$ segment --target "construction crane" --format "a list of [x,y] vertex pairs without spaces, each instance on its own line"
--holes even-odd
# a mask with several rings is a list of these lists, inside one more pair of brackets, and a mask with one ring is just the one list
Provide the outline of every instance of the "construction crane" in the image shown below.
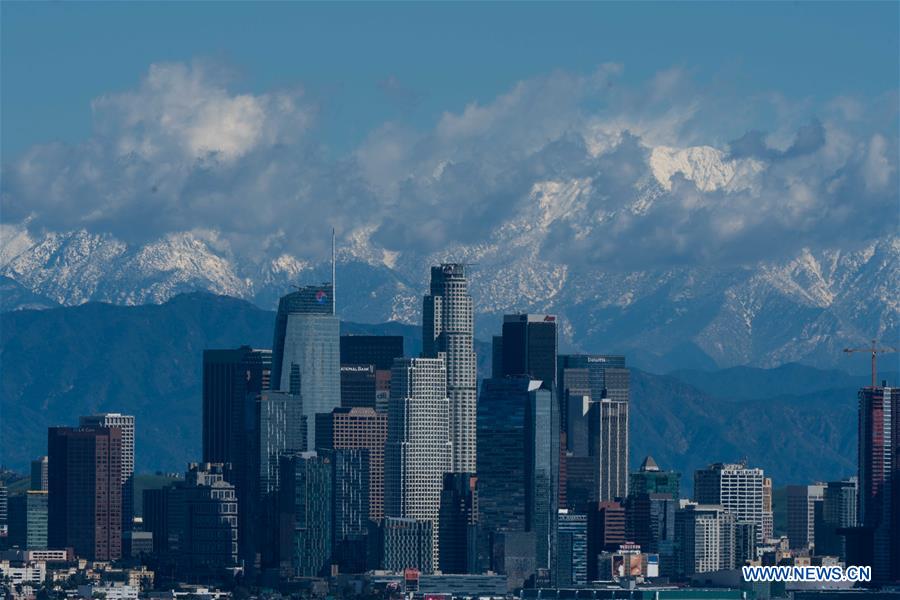
[[877,376],[877,354],[894,353],[898,352],[897,348],[886,346],[882,347],[878,347],[877,340],[872,339],[870,347],[856,348],[846,348],[842,351],[849,354],[860,352],[871,352],[871,384],[873,388],[876,386]]

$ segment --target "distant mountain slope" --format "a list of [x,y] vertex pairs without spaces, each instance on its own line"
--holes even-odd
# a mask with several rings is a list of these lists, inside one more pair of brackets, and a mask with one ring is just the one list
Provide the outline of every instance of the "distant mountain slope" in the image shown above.
[[[24,470],[31,458],[46,452],[46,427],[76,423],[78,416],[101,410],[127,412],[137,416],[137,468],[141,471],[182,471],[185,462],[200,458],[200,393],[201,355],[203,348],[236,346],[243,343],[270,348],[274,315],[242,300],[202,293],[179,295],[164,304],[127,307],[97,303],[38,311],[19,311],[0,314],[0,463]],[[822,390],[813,394],[784,395],[737,403],[734,398],[712,396],[678,379],[634,370],[632,382],[631,459],[635,467],[646,454],[652,454],[662,467],[682,470],[686,489],[690,489],[691,471],[707,462],[747,458],[775,477],[777,485],[847,475],[854,471],[856,418],[854,389]],[[419,327],[401,324],[366,325],[343,323],[343,332],[404,334],[408,356],[418,353],[421,344]],[[490,345],[478,342],[479,372],[485,375],[489,370]],[[796,390],[787,370],[783,384],[786,391]]]
[[0,312],[16,310],[39,310],[60,306],[57,302],[49,298],[32,292],[11,278],[4,276],[0,276]]

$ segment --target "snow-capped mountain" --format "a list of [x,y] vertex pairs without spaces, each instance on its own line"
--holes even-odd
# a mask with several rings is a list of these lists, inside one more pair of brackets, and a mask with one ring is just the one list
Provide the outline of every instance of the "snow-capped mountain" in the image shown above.
[[[628,352],[638,364],[650,369],[745,364],[770,367],[796,360],[824,367],[844,364],[839,348],[873,338],[896,341],[900,335],[900,237],[887,237],[853,249],[804,250],[789,260],[736,267],[679,267],[645,270],[575,268],[554,252],[553,235],[562,227],[577,240],[586,239],[623,210],[636,219],[667,198],[674,177],[680,176],[705,191],[751,189],[761,167],[752,159],[733,160],[709,146],[684,149],[658,147],[649,152],[647,176],[638,181],[628,201],[602,204],[590,176],[535,183],[515,214],[479,243],[453,245],[437,253],[416,255],[388,251],[371,241],[372,229],[361,229],[343,234],[338,253],[338,304],[343,318],[359,321],[417,321],[430,265],[445,261],[473,263],[470,281],[478,315],[478,334],[483,337],[498,330],[498,315],[512,311],[553,312],[562,316],[564,348]],[[251,260],[235,254],[214,232],[178,232],[141,246],[131,246],[111,236],[83,231],[30,233],[25,226],[1,225],[0,272],[33,293],[67,306],[96,300],[120,304],[160,303],[182,292],[200,289],[251,300],[270,309],[292,284],[329,280],[331,266],[286,254]],[[5,297],[3,310],[15,309]]]

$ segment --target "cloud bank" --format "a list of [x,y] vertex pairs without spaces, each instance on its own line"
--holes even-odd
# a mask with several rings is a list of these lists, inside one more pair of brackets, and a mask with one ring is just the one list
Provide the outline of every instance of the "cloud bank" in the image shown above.
[[[606,63],[587,75],[560,71],[523,81],[489,102],[443,113],[427,131],[397,121],[381,124],[347,156],[332,157],[325,150],[328,133],[318,123],[319,106],[300,89],[239,94],[213,65],[201,63],[152,64],[136,89],[102,96],[92,102],[94,134],[82,143],[36,145],[18,160],[4,165],[0,204],[4,224],[26,223],[31,230],[63,231],[80,228],[114,235],[129,243],[143,243],[177,231],[204,230],[232,251],[260,259],[287,253],[312,260],[325,255],[329,227],[398,256],[428,254],[452,245],[482,242],[517,215],[533,213],[547,231],[543,254],[574,267],[596,265],[627,269],[682,264],[739,264],[782,257],[805,247],[846,247],[896,232],[898,199],[897,93],[877,98],[838,97],[820,105],[767,92],[753,98],[731,98],[727,90],[698,86],[684,68],[669,69],[638,85],[622,84],[623,66]],[[393,76],[378,85],[409,104],[416,98]],[[545,191],[577,181],[577,192],[562,198]]]

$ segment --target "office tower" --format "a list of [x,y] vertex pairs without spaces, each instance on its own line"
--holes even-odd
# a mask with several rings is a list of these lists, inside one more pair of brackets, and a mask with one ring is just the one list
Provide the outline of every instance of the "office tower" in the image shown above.
[[478,499],[477,478],[474,474],[456,473],[448,473],[444,475],[440,503],[439,528],[439,542],[440,570],[444,573],[478,573],[477,557]]
[[340,364],[370,364],[377,370],[390,371],[396,358],[402,358],[404,354],[404,337],[399,335],[352,335],[340,336]]
[[763,506],[762,529],[762,539],[767,540],[772,539],[774,535],[774,517],[772,497],[772,478],[766,477],[763,481]]
[[551,392],[540,387],[540,382],[524,377],[509,377],[502,379],[484,379],[478,409],[478,437],[479,510],[483,529],[489,536],[498,531],[535,531],[535,555],[537,568],[549,568],[552,563],[550,554],[554,544],[557,509],[560,448],[558,407]]
[[376,408],[376,370],[372,364],[341,364],[340,368],[341,396],[341,407],[346,408],[361,407]]
[[443,358],[396,359],[392,370],[391,397],[388,414],[388,428],[385,451],[385,516],[431,521],[434,539],[432,544],[433,558],[430,565],[439,565],[439,546],[438,542],[440,497],[444,473],[451,472],[451,447],[449,417],[450,413],[446,387],[447,375]]
[[48,468],[48,461],[47,456],[42,456],[37,459],[31,461],[31,480],[30,489],[36,491],[47,491],[48,482],[47,478]]
[[824,489],[821,514],[815,524],[815,552],[819,555],[826,555],[837,556],[846,563],[846,549],[844,536],[839,533],[840,529],[857,527],[857,505],[858,481],[856,477],[852,477],[846,480],[828,482]]
[[612,400],[616,401],[627,402],[630,398],[630,372],[628,368],[609,367],[605,369],[605,382],[606,396]]
[[587,584],[587,516],[561,508],[558,512],[558,547],[555,568],[551,571],[555,579],[554,585],[561,587],[583,586]]
[[576,456],[570,452],[566,455],[566,505],[571,508],[580,508],[590,502],[596,502],[598,489],[597,484],[597,473],[596,464],[593,456]]
[[757,556],[756,547],[756,524],[749,521],[737,521],[735,524],[735,567],[737,568],[742,566],[750,561],[756,560]]
[[152,532],[154,552],[164,567],[184,577],[200,578],[222,574],[223,570],[235,567],[239,564],[238,557],[239,533],[238,529],[239,507],[234,485],[228,481],[228,468],[220,463],[189,463],[184,479],[161,489],[143,491],[145,530]]
[[491,378],[497,379],[503,377],[503,350],[502,345],[503,339],[502,335],[494,335],[492,338],[492,361]]
[[718,505],[708,505],[693,503],[688,503],[676,512],[677,568],[680,575],[688,577],[696,574],[730,569],[734,569],[735,541],[735,518],[733,513]]
[[450,408],[450,438],[452,445],[451,472],[475,473],[476,466],[476,358],[473,348],[473,307],[463,264],[443,264],[431,268],[430,293],[423,298],[423,358],[437,358],[442,352],[446,363],[446,392]]
[[567,448],[574,457],[585,457],[593,454],[590,444],[590,412],[591,406],[590,373],[589,369],[564,369],[560,377],[560,381],[565,381],[566,388],[559,388],[562,424],[560,429],[566,434]]
[[673,471],[662,471],[651,456],[647,456],[642,463],[638,471],[630,474],[629,481],[629,494],[633,495],[650,494],[663,494],[676,500],[680,497],[680,473]]
[[368,486],[369,490],[369,518],[376,521],[384,517],[384,454],[387,435],[387,427],[388,417],[386,413],[376,411],[370,408],[337,408],[330,413],[316,414],[316,437],[320,449],[364,449],[368,451],[369,476]]
[[556,316],[540,314],[515,314],[504,316],[501,346],[502,370],[500,376],[526,375],[535,380],[541,381],[544,389],[555,390],[557,371],[556,359],[558,343],[557,324]]
[[678,507],[678,500],[665,493],[649,493],[644,492],[630,494],[625,500],[625,539],[639,545],[642,552],[658,554],[660,559],[660,575],[674,575],[674,538],[675,512]]
[[384,533],[383,564],[384,569],[395,572],[401,572],[407,569],[416,569],[422,573],[433,573],[434,558],[435,554],[433,547],[435,537],[433,533],[434,521],[427,519],[385,517],[383,524]]
[[48,501],[48,495],[46,491],[29,490],[26,493],[10,497],[8,504],[8,546],[17,546],[22,549],[36,550],[47,549]]
[[597,498],[601,501],[623,498],[628,495],[628,401],[604,398],[594,404],[594,409],[599,411],[599,432],[591,436],[596,464],[598,489]]
[[748,468],[744,463],[736,464],[714,463],[705,468],[695,471],[694,492],[696,503],[704,505],[720,505],[726,510],[733,514],[736,520],[754,522],[757,529],[757,543],[762,544],[765,540],[763,532],[764,516],[764,471],[759,468]]
[[254,434],[251,443],[252,465],[249,471],[252,475],[252,497],[259,498],[278,490],[279,455],[289,452],[302,452],[308,447],[305,435],[308,429],[306,425],[307,417],[304,413],[302,397],[288,392],[265,391],[258,395],[255,401]]
[[313,451],[282,456],[280,460],[280,486],[278,503],[280,518],[280,557],[282,564],[282,572],[289,572],[296,577],[314,577],[328,574],[332,548],[332,470],[331,457],[318,455]]
[[367,534],[370,511],[370,501],[369,482],[370,476],[369,453],[368,449],[340,449],[338,450],[319,450],[320,456],[331,460],[332,541],[332,549],[337,548],[338,543],[353,540],[361,540]]
[[590,503],[587,508],[588,546],[587,544],[588,576],[589,580],[593,581],[599,578],[597,567],[597,558],[603,551],[614,551],[626,542],[626,515],[625,508],[618,502],[608,501]]
[[258,444],[258,435],[256,417],[256,403],[259,395],[269,390],[272,361],[272,351],[265,349],[253,349],[246,345],[235,349],[208,349],[203,352],[202,392],[203,400],[203,429],[202,456],[205,463],[231,464],[230,475],[241,510],[239,514],[239,534],[241,558],[252,566],[255,554],[253,529],[257,516],[257,483],[258,473],[254,451]]
[[298,392],[290,386],[293,380],[295,388],[299,382],[299,394],[302,398],[303,414],[307,419],[307,448],[316,448],[314,426],[314,414],[326,413],[340,406],[340,345],[339,320],[334,314],[333,285],[325,283],[319,286],[306,286],[280,298],[276,319],[272,356],[271,389],[276,390]]
[[0,536],[6,535],[8,528],[8,488],[0,481]]
[[791,549],[797,549],[802,550],[815,548],[815,522],[816,506],[823,501],[824,490],[825,484],[816,484],[812,485],[787,485],[787,533]]
[[559,355],[557,363],[558,375],[558,388],[564,392],[570,385],[565,376],[565,369],[587,369],[589,373],[590,396],[595,400],[606,397],[613,399],[628,399],[628,390],[620,387],[623,383],[621,375],[611,376],[607,382],[607,370],[612,369],[625,369],[626,365],[625,357],[620,355],[596,355],[575,354],[571,355]]
[[900,580],[900,497],[900,464],[897,464],[900,448],[900,389],[884,386],[866,387],[859,390],[858,456],[858,483],[859,487],[858,508],[858,524],[866,533],[865,544],[871,563],[857,562],[853,564],[871,564],[873,583]]
[[116,560],[121,557],[122,525],[122,488],[121,449],[122,431],[118,428],[73,428],[56,427],[48,429],[48,545],[54,548],[72,547],[77,557],[97,561]]
[[134,500],[133,496],[135,447],[135,416],[125,415],[117,413],[103,413],[95,415],[80,417],[80,426],[85,428],[114,427],[121,429],[121,473],[122,489],[121,493],[122,503],[122,532],[130,531],[132,527],[132,522],[134,515]]

